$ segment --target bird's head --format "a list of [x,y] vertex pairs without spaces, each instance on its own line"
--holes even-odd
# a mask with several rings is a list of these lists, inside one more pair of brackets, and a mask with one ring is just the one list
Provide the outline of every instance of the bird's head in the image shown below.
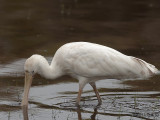
[[25,72],[27,72],[31,74],[32,75],[33,75],[38,72],[39,62],[39,61],[42,56],[38,55],[32,55],[31,57],[26,60],[24,67]]
[[32,55],[31,57],[27,59],[24,66],[25,74],[25,81],[24,90],[24,94],[22,102],[21,106],[22,105],[23,106],[27,106],[28,104],[28,98],[29,90],[31,86],[33,77],[38,71],[39,65],[38,66],[39,62],[39,58],[42,56],[38,55]]

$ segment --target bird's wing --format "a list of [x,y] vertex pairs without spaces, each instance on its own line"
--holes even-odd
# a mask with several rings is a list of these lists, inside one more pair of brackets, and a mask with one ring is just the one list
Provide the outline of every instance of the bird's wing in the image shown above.
[[113,49],[107,47],[95,45],[91,46],[80,46],[73,49],[69,51],[65,58],[67,61],[66,63],[68,64],[69,72],[82,76],[89,77],[101,77],[105,76],[109,78],[121,78],[125,76],[126,79],[128,74],[128,76],[130,76],[138,72],[136,68],[135,63],[130,57],[123,54]]
[[71,75],[75,75],[82,76],[90,78],[100,77],[109,78],[117,78],[115,79],[123,78],[127,79],[128,78],[135,78],[146,77],[148,76],[150,71],[149,64],[144,61],[140,59],[129,56],[127,56],[111,48],[96,44],[81,42],[83,43],[73,43],[65,45],[59,49],[56,56],[62,56],[60,57],[62,58],[58,57],[57,61],[59,61],[61,65],[65,66],[66,71]]
[[[127,60],[131,60],[126,56],[124,59],[124,56],[116,56],[101,54],[97,54],[91,55],[93,54],[88,54],[86,55],[81,56],[77,59],[76,59],[73,66],[74,66],[73,70],[78,74],[83,75],[88,77],[101,76],[107,76],[109,78],[120,77],[127,76],[126,74],[130,72],[136,72],[134,71],[134,67],[135,67],[133,63]],[[131,68],[132,66],[132,70]]]

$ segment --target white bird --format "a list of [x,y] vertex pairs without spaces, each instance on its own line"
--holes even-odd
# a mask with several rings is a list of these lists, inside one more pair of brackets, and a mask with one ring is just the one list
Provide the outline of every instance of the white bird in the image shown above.
[[36,73],[47,79],[54,79],[64,75],[69,75],[78,80],[79,80],[79,90],[77,98],[76,104],[79,105],[82,91],[85,85],[88,83],[92,86],[95,93],[98,99],[98,102],[101,103],[101,99],[97,89],[96,90],[96,86],[95,81],[99,80],[108,79],[130,79],[143,78],[147,78],[157,73],[158,69],[154,66],[142,60],[135,57],[125,55],[111,48],[102,45],[86,42],[71,42],[73,43],[68,43],[60,47],[55,54],[52,61],[50,65],[44,57],[40,55],[33,55],[29,58],[26,61],[24,66],[25,74],[25,79],[24,94],[22,102],[22,106],[27,106],[28,104],[28,96],[33,77]]

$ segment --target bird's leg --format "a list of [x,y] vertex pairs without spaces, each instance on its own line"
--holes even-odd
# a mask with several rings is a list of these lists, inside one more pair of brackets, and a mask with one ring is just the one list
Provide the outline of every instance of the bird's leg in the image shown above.
[[79,90],[76,102],[76,104],[79,108],[80,101],[81,99],[81,95],[83,91],[84,86],[88,83],[88,79],[87,79],[83,77],[79,77]]
[[97,97],[99,104],[103,103],[102,102],[101,98],[97,89],[96,86],[95,82],[90,82],[92,83],[89,83],[92,87]]
[[79,83],[79,90],[76,102],[76,104],[78,107],[81,99],[81,96],[84,86],[81,86]]

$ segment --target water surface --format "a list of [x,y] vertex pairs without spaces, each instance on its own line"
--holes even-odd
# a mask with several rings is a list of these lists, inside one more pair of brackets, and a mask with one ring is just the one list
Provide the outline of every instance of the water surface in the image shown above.
[[141,58],[160,69],[160,65],[159,61],[160,57],[159,53],[160,49],[160,1],[140,0],[114,0],[110,1],[102,0],[57,0],[49,1],[37,0],[27,1],[23,0],[9,1],[2,0],[0,6],[0,12],[1,16],[0,23],[0,101],[0,119],[5,120],[64,120],[66,119],[71,120],[75,119],[84,120],[102,120],[106,119],[117,120],[126,120],[130,119],[134,120],[151,119],[160,119],[160,98],[159,75],[153,77],[146,80],[142,80],[122,81],[113,79],[98,81],[97,86],[103,101],[101,106],[97,105],[98,102],[92,89],[89,85],[85,86],[82,96],[82,100],[78,109],[75,105],[78,89],[78,81],[68,76],[64,76],[55,80],[47,80],[38,76],[35,77],[30,92],[28,109],[22,109],[20,105],[23,93],[24,79],[24,74],[23,67],[26,59],[33,54],[40,54],[46,57],[49,62],[51,61],[54,54],[60,46],[68,42],[83,41],[98,43],[104,45],[114,48],[125,54]]

